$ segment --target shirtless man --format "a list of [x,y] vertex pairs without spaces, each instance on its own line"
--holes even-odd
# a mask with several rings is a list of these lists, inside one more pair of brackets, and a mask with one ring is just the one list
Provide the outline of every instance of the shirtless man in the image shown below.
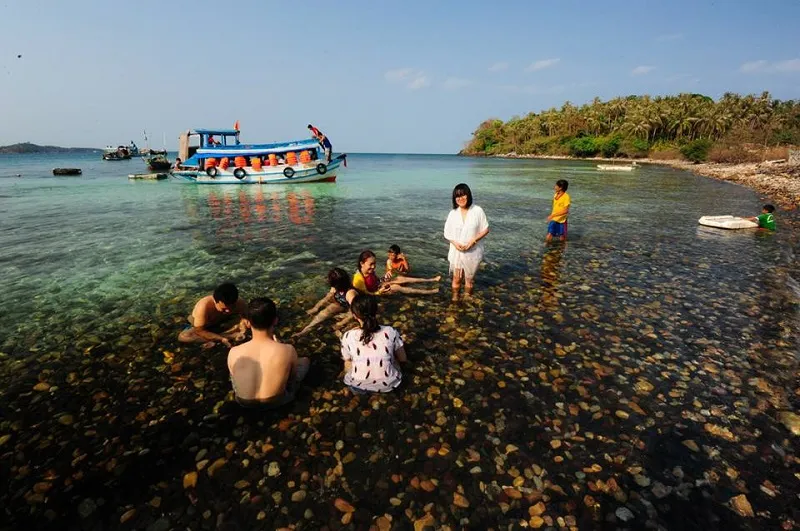
[[[203,348],[209,348],[220,342],[229,347],[231,346],[230,340],[240,341],[244,338],[247,327],[242,317],[248,308],[246,302],[239,298],[236,286],[231,283],[223,283],[216,288],[212,295],[205,296],[196,303],[192,312],[188,319],[191,326],[180,333],[178,339],[182,342],[203,342]],[[216,332],[229,318],[239,316],[241,320],[230,328],[220,333]]]
[[300,382],[307,374],[310,364],[309,357],[298,358],[295,348],[290,345],[278,342],[275,338],[274,329],[277,322],[277,310],[274,302],[267,298],[256,298],[251,301],[244,321],[252,331],[252,339],[244,344],[231,348],[228,357],[228,367],[236,398],[241,405],[263,407],[269,409],[281,406],[293,400]]

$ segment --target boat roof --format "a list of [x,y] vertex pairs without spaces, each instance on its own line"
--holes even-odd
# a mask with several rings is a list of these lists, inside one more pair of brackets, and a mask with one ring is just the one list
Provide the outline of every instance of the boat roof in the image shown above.
[[233,136],[239,134],[239,131],[235,129],[196,129],[188,131],[190,135],[195,134],[216,135]]

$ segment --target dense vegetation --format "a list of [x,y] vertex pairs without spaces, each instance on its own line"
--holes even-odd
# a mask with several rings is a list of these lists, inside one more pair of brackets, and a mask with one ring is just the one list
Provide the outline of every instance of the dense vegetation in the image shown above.
[[727,93],[715,102],[712,98],[697,94],[683,94],[663,97],[637,96],[620,97],[604,102],[597,97],[590,103],[577,107],[567,102],[560,108],[513,118],[505,123],[498,119],[485,120],[478,128],[461,154],[468,155],[528,154],[537,155],[561,155],[579,157],[625,157],[684,158],[695,161],[711,160],[733,162],[760,160],[774,147],[800,144],[800,101],[782,101],[772,98],[767,91],[758,96]]
[[7,154],[47,153],[72,152],[97,152],[101,150],[93,148],[67,148],[55,146],[42,146],[27,142],[25,143],[20,143],[7,146],[0,146],[0,153]]

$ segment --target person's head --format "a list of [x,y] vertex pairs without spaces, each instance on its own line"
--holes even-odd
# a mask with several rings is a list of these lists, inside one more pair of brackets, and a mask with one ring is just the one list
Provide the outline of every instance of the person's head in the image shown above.
[[175,162],[177,163],[181,163],[182,161],[183,160],[179,157],[176,157]]
[[473,202],[472,194],[468,185],[464,183],[460,183],[453,189],[452,198],[453,210],[460,207],[465,208],[469,208]]
[[311,124],[308,124],[307,128],[310,130],[313,130],[314,128],[315,127]]
[[235,306],[238,300],[238,289],[233,283],[228,282],[220,284],[214,291],[213,294],[216,309],[222,313],[231,313]]
[[763,212],[766,213],[774,213],[775,209],[775,207],[774,206],[770,204],[767,204],[763,206]]
[[376,255],[370,250],[365,250],[360,253],[358,260],[358,269],[365,277],[370,274],[374,273],[376,266]]
[[374,333],[380,329],[377,319],[377,300],[375,296],[360,294],[353,298],[351,305],[351,311],[356,320],[358,321],[362,332],[360,341],[365,344],[371,341]]
[[400,255],[401,254],[401,250],[399,246],[395,244],[394,244],[389,247],[389,248],[387,253],[389,258],[393,259]]
[[558,192],[566,192],[568,188],[568,181],[563,179],[561,179],[556,182],[555,187],[555,191]]
[[339,292],[345,292],[352,288],[351,278],[346,271],[340,268],[335,268],[330,270],[327,277],[329,285]]
[[263,297],[259,297],[250,301],[248,305],[247,314],[246,318],[251,328],[258,330],[264,331],[272,329],[277,322],[277,309],[275,304],[271,299]]

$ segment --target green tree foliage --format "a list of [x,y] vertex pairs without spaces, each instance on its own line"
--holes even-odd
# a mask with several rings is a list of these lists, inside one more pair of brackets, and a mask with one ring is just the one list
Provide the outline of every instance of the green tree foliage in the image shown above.
[[700,94],[682,94],[664,97],[630,96],[603,101],[598,98],[578,108],[568,101],[558,109],[554,108],[520,117],[515,117],[505,123],[497,119],[486,120],[477,128],[463,153],[492,155],[513,152],[520,154],[591,156],[609,156],[646,157],[651,146],[685,146],[697,140],[728,146],[732,145],[753,144],[765,147],[795,143],[800,139],[800,102],[775,100],[765,91],[760,95],[725,94],[717,101]]
[[689,142],[681,147],[680,150],[681,154],[689,161],[697,163],[706,161],[710,150],[712,146],[712,142],[710,140],[701,138]]

